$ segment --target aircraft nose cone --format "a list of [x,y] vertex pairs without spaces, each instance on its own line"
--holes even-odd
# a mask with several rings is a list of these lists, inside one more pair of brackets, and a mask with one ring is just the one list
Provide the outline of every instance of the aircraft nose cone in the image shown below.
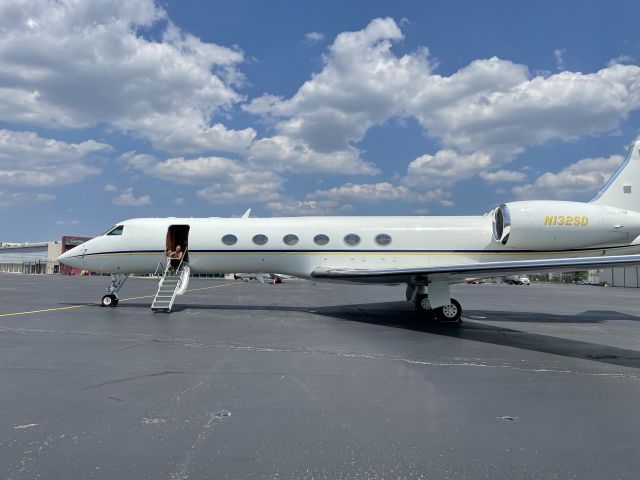
[[62,264],[74,267],[78,266],[82,262],[80,257],[81,253],[79,247],[75,247],[61,254],[58,258],[58,262]]
[[64,252],[64,253],[60,255],[57,259],[59,263],[65,264],[69,257],[69,252]]

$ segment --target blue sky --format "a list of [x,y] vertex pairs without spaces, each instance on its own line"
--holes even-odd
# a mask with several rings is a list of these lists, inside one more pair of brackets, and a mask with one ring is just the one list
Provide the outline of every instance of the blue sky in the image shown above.
[[638,2],[331,2],[247,2],[111,0],[53,2],[36,0],[0,3],[0,216],[0,241],[33,241],[59,238],[63,234],[94,235],[122,219],[144,216],[236,216],[250,206],[257,216],[338,214],[447,215],[483,213],[501,202],[534,198],[589,200],[621,161],[627,145],[640,134],[640,37],[637,33]]

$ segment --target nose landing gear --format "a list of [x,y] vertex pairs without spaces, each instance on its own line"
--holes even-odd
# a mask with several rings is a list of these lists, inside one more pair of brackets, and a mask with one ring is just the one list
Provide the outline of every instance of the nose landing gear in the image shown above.
[[102,307],[114,307],[118,305],[119,301],[119,300],[115,294],[107,294],[102,297],[101,304]]
[[121,274],[111,274],[111,283],[107,289],[107,294],[102,297],[101,304],[102,307],[114,307],[118,305],[119,299],[117,293],[122,287],[126,281],[129,275]]

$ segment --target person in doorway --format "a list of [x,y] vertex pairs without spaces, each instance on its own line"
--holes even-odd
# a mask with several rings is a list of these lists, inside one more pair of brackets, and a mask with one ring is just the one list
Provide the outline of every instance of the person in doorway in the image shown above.
[[174,271],[178,271],[177,270],[183,258],[184,253],[180,244],[179,243],[176,247],[174,252],[172,252],[171,259],[171,266]]

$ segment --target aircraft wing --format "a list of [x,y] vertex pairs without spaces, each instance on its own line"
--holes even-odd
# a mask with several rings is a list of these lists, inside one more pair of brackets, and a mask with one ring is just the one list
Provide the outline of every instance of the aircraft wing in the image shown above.
[[624,255],[622,256],[608,256],[573,258],[523,260],[495,262],[487,262],[459,265],[432,266],[409,268],[362,269],[355,269],[340,267],[327,267],[314,270],[311,276],[320,280],[362,283],[397,283],[424,284],[428,279],[435,280],[447,280],[451,283],[462,282],[471,278],[488,278],[527,273],[572,271],[613,267],[640,266],[640,255]]

